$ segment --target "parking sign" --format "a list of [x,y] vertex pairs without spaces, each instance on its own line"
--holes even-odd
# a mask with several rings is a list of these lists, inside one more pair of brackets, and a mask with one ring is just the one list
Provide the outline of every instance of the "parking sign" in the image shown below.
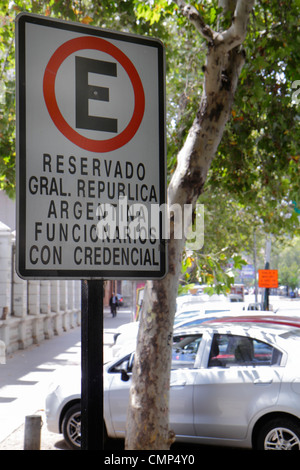
[[17,110],[17,255],[19,275],[24,278],[43,279],[47,278],[80,279],[96,278],[103,279],[152,279],[164,277],[166,271],[166,244],[162,237],[160,209],[166,202],[165,156],[164,52],[161,42],[155,39],[119,33],[74,23],[24,13],[17,17],[16,26]]

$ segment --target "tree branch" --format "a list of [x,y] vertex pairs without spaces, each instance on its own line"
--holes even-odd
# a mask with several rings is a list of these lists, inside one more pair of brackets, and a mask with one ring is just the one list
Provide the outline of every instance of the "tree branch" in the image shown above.
[[206,23],[196,8],[191,5],[187,4],[182,0],[175,0],[182,13],[195,27],[198,32],[207,40],[210,42],[213,42],[215,38],[217,33],[212,30]]
[[246,36],[248,19],[256,0],[237,0],[233,18],[230,28],[223,32],[216,32],[207,25],[197,9],[191,5],[182,0],[175,0],[183,15],[194,25],[196,29],[208,42],[213,44],[216,46],[224,46],[225,52],[227,52],[243,43]]
[[236,6],[231,26],[227,30],[222,33],[220,33],[216,39],[216,42],[224,45],[227,51],[231,50],[233,48],[242,44],[246,36],[247,32],[247,27],[249,16],[254,6],[255,0],[238,0]]

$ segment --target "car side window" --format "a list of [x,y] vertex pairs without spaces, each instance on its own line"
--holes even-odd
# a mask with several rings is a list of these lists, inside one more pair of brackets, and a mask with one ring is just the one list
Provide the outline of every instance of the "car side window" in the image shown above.
[[279,365],[281,360],[282,354],[279,350],[268,344],[250,337],[227,334],[214,334],[209,358],[208,367],[226,367],[246,365],[253,366],[270,365]]
[[171,369],[185,368],[193,368],[198,350],[202,339],[202,335],[193,336],[195,335],[191,335],[189,336],[185,336],[174,338],[174,342],[172,352],[172,364]]

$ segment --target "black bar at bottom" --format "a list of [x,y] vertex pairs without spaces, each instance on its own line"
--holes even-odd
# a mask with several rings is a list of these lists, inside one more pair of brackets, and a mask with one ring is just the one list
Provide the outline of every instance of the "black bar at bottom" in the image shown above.
[[103,281],[99,280],[84,280],[81,284],[82,311],[81,326],[81,369],[82,373],[81,394],[81,450],[103,450]]

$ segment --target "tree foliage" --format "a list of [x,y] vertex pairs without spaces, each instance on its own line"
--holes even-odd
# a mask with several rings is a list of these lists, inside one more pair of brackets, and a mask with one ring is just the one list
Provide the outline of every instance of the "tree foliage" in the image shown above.
[[219,148],[218,157],[214,160],[207,185],[217,187],[222,180],[222,186],[232,194],[236,194],[248,213],[255,214],[257,220],[261,221],[265,231],[273,233],[280,232],[293,227],[297,220],[290,206],[292,200],[299,200],[299,192],[297,188],[299,184],[300,157],[299,152],[299,108],[293,101],[293,84],[297,79],[299,67],[299,36],[297,36],[299,8],[294,1],[279,2],[271,1],[258,1],[250,25],[245,48],[248,59],[242,71],[231,120],[228,125]]
[[[293,100],[294,85],[300,77],[297,67],[299,63],[299,38],[298,31],[299,5],[293,1],[259,0],[250,19],[248,35],[244,45],[247,59],[242,71],[231,118],[226,127],[217,157],[213,161],[200,202],[205,204],[205,224],[207,231],[202,255],[216,253],[226,246],[229,257],[243,245],[247,252],[247,239],[251,238],[253,224],[266,233],[282,233],[299,229],[296,214],[291,208],[291,200],[300,205],[299,190],[300,153],[299,148],[299,100]],[[6,0],[0,5],[0,117],[0,186],[13,198],[15,189],[15,87],[14,64],[14,18],[19,12],[23,11],[70,20],[112,29],[156,36],[162,39],[166,47],[167,69],[167,119],[168,179],[172,176],[176,165],[178,151],[182,146],[194,118],[202,91],[203,69],[206,47],[200,35],[195,34],[194,28],[180,12],[176,3],[168,0],[146,1],[132,0],[117,2],[109,0],[100,2],[59,0],[43,1],[21,0],[10,1]],[[220,27],[220,9],[216,0],[194,3],[206,22],[213,28]],[[222,228],[221,246],[216,235],[213,247],[209,232],[219,233],[212,228],[216,219]],[[223,232],[237,237],[224,245]],[[224,29],[230,20],[225,16],[221,25]],[[220,217],[215,217],[215,211],[219,212]]]
[[[243,200],[251,212],[255,206],[258,216],[268,225],[272,216],[276,215],[274,222],[285,225],[286,221],[281,218],[282,210],[275,214],[271,209],[285,209],[293,199],[299,202],[298,180],[300,160],[299,143],[299,108],[292,98],[294,90],[293,85],[299,78],[299,40],[298,29],[299,5],[293,1],[260,0],[256,4],[250,23],[248,36],[244,45],[247,61],[242,71],[231,119],[227,126],[218,153],[218,158],[214,159],[206,186]],[[178,151],[181,147],[195,115],[202,89],[204,60],[206,48],[200,35],[196,35],[193,27],[180,13],[177,4],[168,0],[146,1],[131,0],[117,2],[109,0],[99,2],[60,0],[43,1],[21,0],[10,1],[6,0],[0,5],[0,30],[1,38],[0,71],[1,141],[0,145],[1,185],[12,194],[15,184],[14,173],[15,151],[14,143],[15,131],[14,22],[15,15],[23,11],[75,21],[107,28],[157,36],[165,42],[167,61],[167,89],[168,171],[170,176],[174,170]],[[217,1],[194,2],[207,23],[214,29],[218,26],[220,9]],[[223,26],[229,21],[225,18]]]
[[278,269],[279,279],[280,285],[285,286],[289,289],[293,290],[300,287],[300,237],[295,237],[287,242],[285,247],[282,250],[282,246],[275,246],[274,251],[274,268]]

